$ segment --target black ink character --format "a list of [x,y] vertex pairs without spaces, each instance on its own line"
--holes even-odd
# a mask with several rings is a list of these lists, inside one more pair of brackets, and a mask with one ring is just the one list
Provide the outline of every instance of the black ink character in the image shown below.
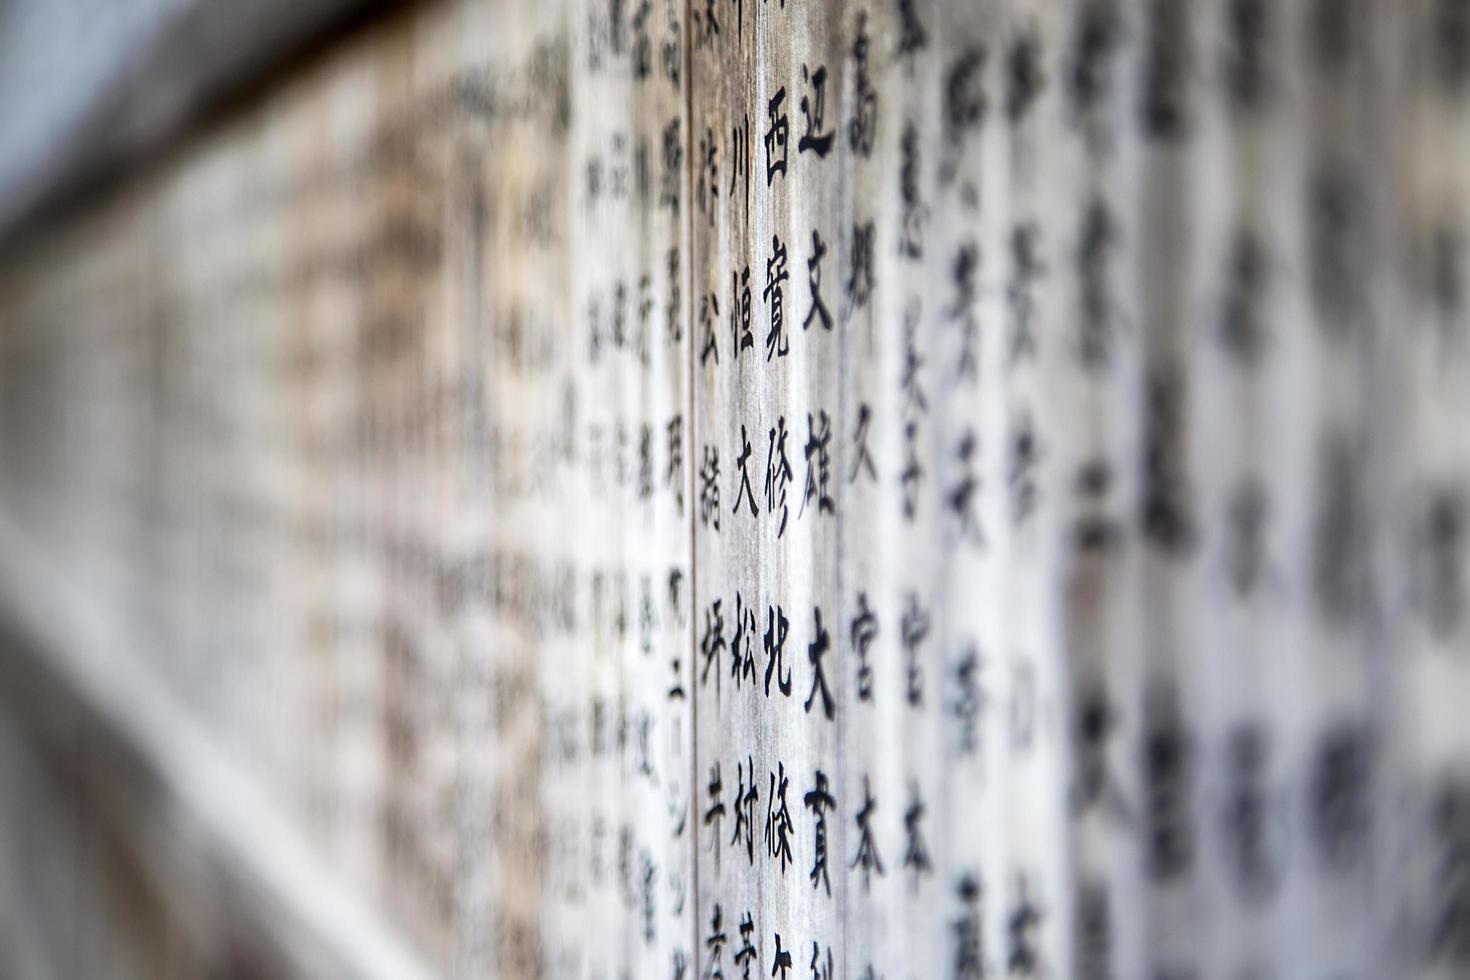
[[1262,902],[1274,894],[1281,879],[1282,823],[1279,808],[1273,805],[1265,774],[1269,744],[1267,731],[1258,724],[1246,723],[1234,730],[1228,741],[1228,787],[1222,811],[1222,836],[1228,851],[1230,868],[1238,893],[1247,901]]
[[960,380],[977,381],[979,369],[978,351],[979,337],[979,327],[973,306],[977,291],[976,280],[979,264],[979,248],[973,241],[967,241],[957,249],[952,265],[952,277],[954,281],[956,294],[954,302],[946,312],[949,320],[959,325],[961,333],[960,340],[960,352],[957,362],[956,377]]
[[932,863],[922,835],[921,823],[926,811],[926,807],[920,795],[917,783],[910,783],[910,803],[904,814],[904,820],[906,843],[903,859],[903,867],[912,871],[912,887],[916,890],[923,875],[932,874]]
[[897,0],[897,11],[899,23],[898,38],[895,51],[895,61],[903,62],[909,75],[912,76],[915,61],[920,52],[927,48],[928,39],[926,30],[918,18],[914,8],[914,0]]
[[665,426],[666,446],[668,460],[665,475],[665,488],[672,492],[678,512],[683,514],[684,504],[684,488],[683,421],[682,414],[676,414],[669,419]]
[[985,538],[976,507],[980,479],[976,472],[976,456],[978,449],[978,439],[972,429],[966,429],[962,434],[956,453],[960,471],[958,480],[946,496],[947,507],[954,516],[960,539],[979,547],[984,547]]
[[806,467],[805,487],[798,517],[802,516],[808,503],[815,497],[817,502],[817,512],[831,514],[835,512],[835,505],[830,493],[830,458],[829,445],[831,437],[830,419],[826,411],[819,410],[815,419],[808,411],[808,426],[809,436],[804,448]]
[[819,66],[809,75],[807,65],[802,65],[802,80],[810,85],[812,93],[810,99],[806,94],[802,95],[799,106],[805,121],[805,131],[798,143],[799,152],[815,152],[819,158],[825,158],[830,150],[835,134],[830,130],[823,133],[824,118],[825,86],[827,79],[826,65]]
[[1142,531],[1146,539],[1164,552],[1177,556],[1189,552],[1194,542],[1194,521],[1189,509],[1190,490],[1184,470],[1184,432],[1182,379],[1172,365],[1156,365],[1148,374],[1148,398],[1144,423],[1144,443],[1142,509]]
[[1372,823],[1372,797],[1374,786],[1374,745],[1368,731],[1351,722],[1339,722],[1325,731],[1318,746],[1310,781],[1310,826],[1322,863],[1331,870],[1342,871],[1356,867],[1366,857]]
[[1143,733],[1143,770],[1146,807],[1148,869],[1155,882],[1170,882],[1187,873],[1192,866],[1196,848],[1190,808],[1190,796],[1194,771],[1192,742],[1183,725],[1176,699],[1169,691],[1155,690],[1149,698]]
[[866,307],[874,287],[873,260],[875,237],[875,226],[873,220],[865,223],[854,223],[850,259],[850,271],[846,289],[847,317],[858,308]]
[[803,331],[808,330],[814,320],[818,320],[824,329],[830,331],[832,327],[832,317],[821,295],[821,262],[827,253],[828,249],[815,228],[812,233],[812,254],[808,261],[809,287],[811,306],[803,321]]
[[650,853],[644,851],[641,857],[640,873],[640,887],[642,922],[642,933],[645,944],[652,944],[656,937],[657,916],[656,909],[656,900],[657,892],[656,885],[658,869]]
[[786,90],[783,85],[769,101],[767,109],[768,127],[764,140],[767,156],[767,183],[770,188],[776,174],[786,175],[787,162],[788,118],[783,108]]
[[[702,365],[711,361],[717,366],[719,362],[716,328],[720,315],[717,295],[712,292],[700,298],[699,318],[704,334],[704,341],[701,351],[700,360]],[[738,340],[738,327],[734,332],[734,339]]]
[[920,183],[921,164],[918,130],[911,120],[905,123],[900,140],[901,159],[899,176],[901,212],[900,219],[899,252],[901,256],[911,259],[920,259],[923,253],[923,224],[927,217],[928,209],[921,196]]
[[1114,321],[1115,316],[1108,279],[1108,260],[1117,246],[1119,234],[1115,219],[1105,201],[1097,197],[1085,208],[1076,254],[1077,274],[1080,287],[1081,322],[1080,355],[1083,366],[1096,371],[1105,368],[1110,361],[1116,327]]
[[918,456],[918,421],[910,420],[904,423],[904,435],[905,455],[904,466],[899,475],[900,484],[902,491],[901,508],[904,519],[911,523],[917,518],[919,499],[919,490],[925,473]]
[[784,329],[784,298],[783,285],[789,278],[787,270],[787,249],[777,236],[773,236],[771,257],[767,261],[766,283],[762,295],[768,306],[770,314],[770,327],[765,342],[768,363],[775,356],[785,357],[789,352],[789,342]]
[[713,828],[711,842],[716,854],[716,864],[718,868],[721,830],[721,822],[726,814],[726,808],[721,796],[723,787],[718,760],[710,771],[710,778],[707,789],[710,800],[710,805],[703,815],[704,826]]
[[1233,233],[1228,260],[1224,293],[1221,304],[1220,336],[1226,351],[1243,367],[1252,367],[1257,363],[1265,345],[1266,334],[1261,315],[1261,307],[1269,269],[1264,242],[1251,230],[1242,226]]
[[1016,414],[1011,435],[1008,475],[1007,479],[1010,492],[1012,520],[1018,525],[1023,524],[1033,511],[1038,493],[1035,477],[1035,471],[1040,458],[1040,451],[1029,413],[1023,411]]
[[1079,116],[1088,114],[1092,109],[1105,103],[1110,83],[1110,59],[1121,37],[1121,20],[1116,0],[1087,0],[1078,15],[1078,24],[1071,60],[1069,92],[1073,112]]
[[634,39],[632,54],[633,77],[641,82],[652,74],[652,44],[648,29],[648,21],[652,14],[652,4],[646,0],[635,10],[631,23]]
[[851,866],[862,869],[865,894],[870,890],[871,876],[875,873],[881,877],[884,873],[882,862],[874,841],[870,824],[877,807],[876,800],[872,797],[869,784],[869,777],[864,775],[864,803],[855,818],[859,833],[859,844]]
[[704,658],[704,664],[701,676],[701,684],[706,686],[712,665],[715,671],[715,678],[717,690],[717,697],[720,687],[720,672],[719,659],[720,653],[726,646],[724,635],[724,622],[721,610],[721,600],[716,598],[705,612],[705,629],[700,642],[701,652]]
[[822,624],[820,607],[814,607],[815,627],[815,635],[807,650],[813,673],[812,686],[804,705],[804,711],[809,714],[815,699],[820,692],[822,699],[823,712],[829,722],[834,719],[835,704],[825,677],[822,661],[830,646],[830,637]]
[[1451,638],[1461,622],[1464,594],[1465,502],[1463,492],[1455,487],[1441,487],[1431,491],[1414,522],[1409,540],[1408,559],[1412,606],[1436,637],[1442,641]]
[[1006,114],[1013,127],[1021,122],[1035,103],[1045,84],[1045,79],[1042,69],[1042,55],[1039,38],[1034,30],[1028,29],[1018,35],[1013,41],[1006,58],[1006,76],[1007,82],[1005,102]]
[[694,15],[696,27],[701,42],[701,46],[707,48],[712,46],[715,38],[720,34],[720,28],[715,13],[716,0],[705,0],[702,15],[697,8]]
[[774,932],[776,948],[770,977],[782,980],[788,980],[788,972],[792,967],[793,963],[790,951],[783,949],[780,934]]
[[836,802],[829,789],[827,776],[819,769],[815,771],[815,786],[802,797],[806,808],[813,812],[815,825],[814,862],[809,877],[815,890],[819,881],[825,889],[827,896],[831,896],[830,880],[828,876],[828,860],[827,811],[836,808]]
[[650,577],[645,575],[640,577],[639,602],[639,628],[642,650],[645,655],[652,654],[652,638],[657,626],[652,584]]
[[859,592],[857,597],[858,611],[852,621],[850,629],[850,641],[858,660],[857,675],[857,692],[859,700],[871,703],[873,692],[873,672],[868,657],[868,651],[878,635],[878,620],[869,607],[866,592]]
[[876,484],[877,480],[876,468],[867,441],[868,428],[871,420],[871,409],[866,402],[860,403],[854,432],[855,458],[853,468],[849,478],[850,483],[855,482],[859,473],[866,470],[870,481]]
[[947,140],[952,144],[959,144],[967,133],[979,127],[988,113],[989,101],[983,86],[983,76],[989,53],[985,47],[977,45],[966,48],[959,54],[946,75],[944,113]]
[[1118,544],[1122,534],[1119,522],[1107,514],[1105,506],[1112,481],[1111,468],[1105,460],[1094,459],[1084,463],[1079,469],[1075,484],[1075,493],[1079,500],[1077,504],[1078,517],[1074,526],[1073,538],[1080,552],[1096,554],[1110,551]]
[[1010,267],[1005,292],[1010,324],[1009,360],[1012,365],[1036,357],[1037,348],[1033,325],[1035,313],[1034,286],[1047,270],[1039,256],[1040,229],[1035,222],[1022,222],[1014,226],[1009,237]]
[[653,489],[653,466],[652,427],[646,423],[640,426],[637,493],[640,500],[647,500],[652,497]]
[[737,763],[738,786],[735,798],[735,814],[736,820],[731,845],[739,845],[743,830],[749,865],[753,866],[754,860],[753,832],[755,807],[758,801],[758,788],[754,782],[754,773],[753,758],[748,757],[748,769],[749,787],[746,786],[747,770]]
[[727,937],[722,928],[722,910],[719,903],[715,903],[713,907],[710,926],[710,934],[705,942],[709,957],[709,961],[704,972],[704,980],[724,980],[721,962],[722,953]]
[[854,111],[848,123],[849,146],[859,157],[868,158],[871,154],[875,139],[877,106],[876,91],[872,84],[869,68],[868,53],[867,12],[859,9],[852,50],[854,82]]
[[1149,25],[1148,49],[1140,110],[1144,132],[1151,138],[1163,141],[1179,139],[1187,129],[1187,68],[1189,53],[1188,11],[1182,0],[1153,0]]
[[780,517],[777,536],[778,540],[784,533],[788,516],[787,487],[794,477],[786,452],[787,433],[784,423],[784,416],[780,416],[776,427],[771,428],[768,435],[768,452],[764,487],[768,513],[774,517],[779,507]]
[[732,148],[731,152],[732,172],[728,193],[733,198],[738,183],[744,187],[742,199],[748,212],[749,203],[751,168],[750,160],[751,149],[750,123],[748,114],[744,114],[741,126],[732,126]]
[[1099,687],[1083,686],[1074,720],[1075,771],[1071,795],[1074,811],[1080,815],[1096,807],[1106,810],[1115,819],[1128,819],[1128,808],[1122,790],[1108,763],[1107,756],[1109,743],[1116,724],[1115,714],[1105,692]]
[[737,464],[740,468],[741,477],[736,500],[732,512],[739,513],[741,499],[747,499],[752,518],[756,517],[758,513],[748,475],[747,466],[752,450],[744,424],[741,428],[742,451],[737,459]]
[[750,980],[750,971],[752,963],[758,960],[758,950],[752,943],[755,929],[751,913],[747,909],[739,925],[741,948],[737,950],[733,958],[734,963],[742,969],[742,980]]
[[776,680],[779,692],[784,696],[789,697],[792,689],[791,670],[787,668],[784,677],[780,674],[784,658],[784,645],[789,629],[789,622],[780,606],[768,606],[768,622],[763,639],[763,648],[767,659],[764,677],[764,693],[769,698],[773,676]]
[[980,736],[980,717],[985,701],[985,696],[980,684],[979,676],[984,666],[977,647],[973,641],[966,645],[955,669],[955,695],[951,704],[958,732],[957,745],[959,756],[974,757],[979,750]]
[[1232,107],[1238,112],[1247,113],[1257,111],[1266,104],[1270,83],[1268,72],[1267,49],[1272,4],[1267,0],[1230,0],[1226,13],[1227,27],[1227,41],[1223,56],[1223,76]]
[[1463,974],[1470,963],[1470,787],[1461,781],[1451,780],[1440,786],[1430,807],[1430,831],[1435,854],[1431,900],[1429,951],[1434,959],[1458,968],[1454,973]]
[[835,977],[832,952],[830,946],[826,949],[825,961],[821,956],[821,951],[817,942],[813,941],[813,951],[810,965],[812,973],[812,980],[831,980]]
[[911,591],[900,621],[901,642],[905,653],[907,684],[907,699],[910,705],[916,707],[922,706],[923,700],[922,677],[920,659],[920,648],[927,637],[931,627],[930,614],[920,606],[917,592]]
[[1009,915],[1007,923],[1008,946],[1007,957],[1007,977],[1038,978],[1043,975],[1036,933],[1041,925],[1041,912],[1031,899],[1027,876],[1023,873],[1017,876],[1017,890],[1016,903]]
[[683,159],[683,148],[679,120],[675,118],[669,122],[662,132],[662,163],[659,205],[668,209],[676,216],[679,214],[680,192],[684,176]]
[[951,922],[950,930],[954,938],[954,954],[952,976],[955,980],[982,980],[985,972],[981,909],[982,886],[974,874],[966,873],[957,881],[956,890],[960,905],[960,912],[957,918]]
[[730,325],[732,336],[732,362],[737,361],[742,350],[753,348],[753,335],[751,327],[751,297],[749,267],[745,266],[738,277],[732,269],[732,294],[730,312]]
[[904,357],[901,378],[901,385],[904,397],[904,413],[909,416],[928,414],[928,404],[926,395],[919,383],[919,371],[925,362],[918,349],[917,339],[922,313],[920,301],[916,297],[905,306],[903,331],[904,343]]
[[753,648],[757,627],[754,609],[744,605],[741,593],[736,591],[735,632],[731,641],[732,676],[735,680],[737,691],[745,679],[755,684],[755,660]]
[[699,472],[700,482],[699,512],[701,524],[718,532],[720,512],[720,472],[718,448],[713,445],[705,445],[703,459]]
[[[784,773],[784,763],[778,763],[778,773],[770,774],[770,784],[768,794],[768,810],[765,828],[765,841],[769,855],[777,860],[783,877],[787,865],[793,861],[790,840],[790,836],[794,829],[786,798],[789,780]],[[779,808],[775,805],[779,799]]]

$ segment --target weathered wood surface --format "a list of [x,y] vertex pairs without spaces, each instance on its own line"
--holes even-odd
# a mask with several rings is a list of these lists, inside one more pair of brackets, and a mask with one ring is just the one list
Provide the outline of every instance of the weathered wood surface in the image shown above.
[[419,5],[355,36],[0,269],[0,589],[21,626],[98,683],[136,671],[167,687],[191,723],[431,965],[451,975],[590,977],[1453,977],[1466,970],[1466,492],[1465,142],[1470,27],[1454,2],[1081,0],[447,2]]

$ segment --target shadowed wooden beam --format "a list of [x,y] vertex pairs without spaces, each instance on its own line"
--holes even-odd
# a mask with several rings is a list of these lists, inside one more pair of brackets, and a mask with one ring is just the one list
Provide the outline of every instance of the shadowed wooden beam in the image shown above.
[[207,966],[206,975],[246,978],[307,977],[414,978],[432,975],[356,897],[348,892],[231,769],[231,764],[205,747],[203,734],[176,732],[162,748],[158,735],[181,721],[159,702],[137,709],[148,723],[137,725],[138,716],[120,717],[115,705],[89,696],[99,679],[76,677],[77,658],[46,655],[9,623],[0,620],[0,714],[12,720],[25,745],[77,807],[76,817],[99,836],[112,868],[120,870],[140,911],[182,949],[167,949],[167,960]]
[[[279,71],[286,63],[393,5],[387,0],[190,0],[182,3],[125,4],[120,11],[93,10],[87,3],[74,3],[71,18],[55,15],[26,17],[24,10],[0,12],[0,58],[12,60],[12,70],[0,74],[0,112],[14,121],[0,125],[0,248],[102,190],[115,186],[120,176],[144,170],[148,159],[186,133],[213,108]],[[87,30],[105,16],[111,26]]]

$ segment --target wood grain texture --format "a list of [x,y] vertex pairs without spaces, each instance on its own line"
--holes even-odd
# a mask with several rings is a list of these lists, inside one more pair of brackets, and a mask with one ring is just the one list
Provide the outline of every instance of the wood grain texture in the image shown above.
[[207,745],[339,885],[392,924],[349,917],[370,938],[406,945],[444,975],[613,978],[1350,978],[1459,976],[1466,970],[1465,579],[1465,17],[1450,0],[1384,5],[1303,0],[784,0],[443,0],[365,28],[0,266],[0,591],[17,629],[126,717],[135,676],[178,710],[177,743]]

